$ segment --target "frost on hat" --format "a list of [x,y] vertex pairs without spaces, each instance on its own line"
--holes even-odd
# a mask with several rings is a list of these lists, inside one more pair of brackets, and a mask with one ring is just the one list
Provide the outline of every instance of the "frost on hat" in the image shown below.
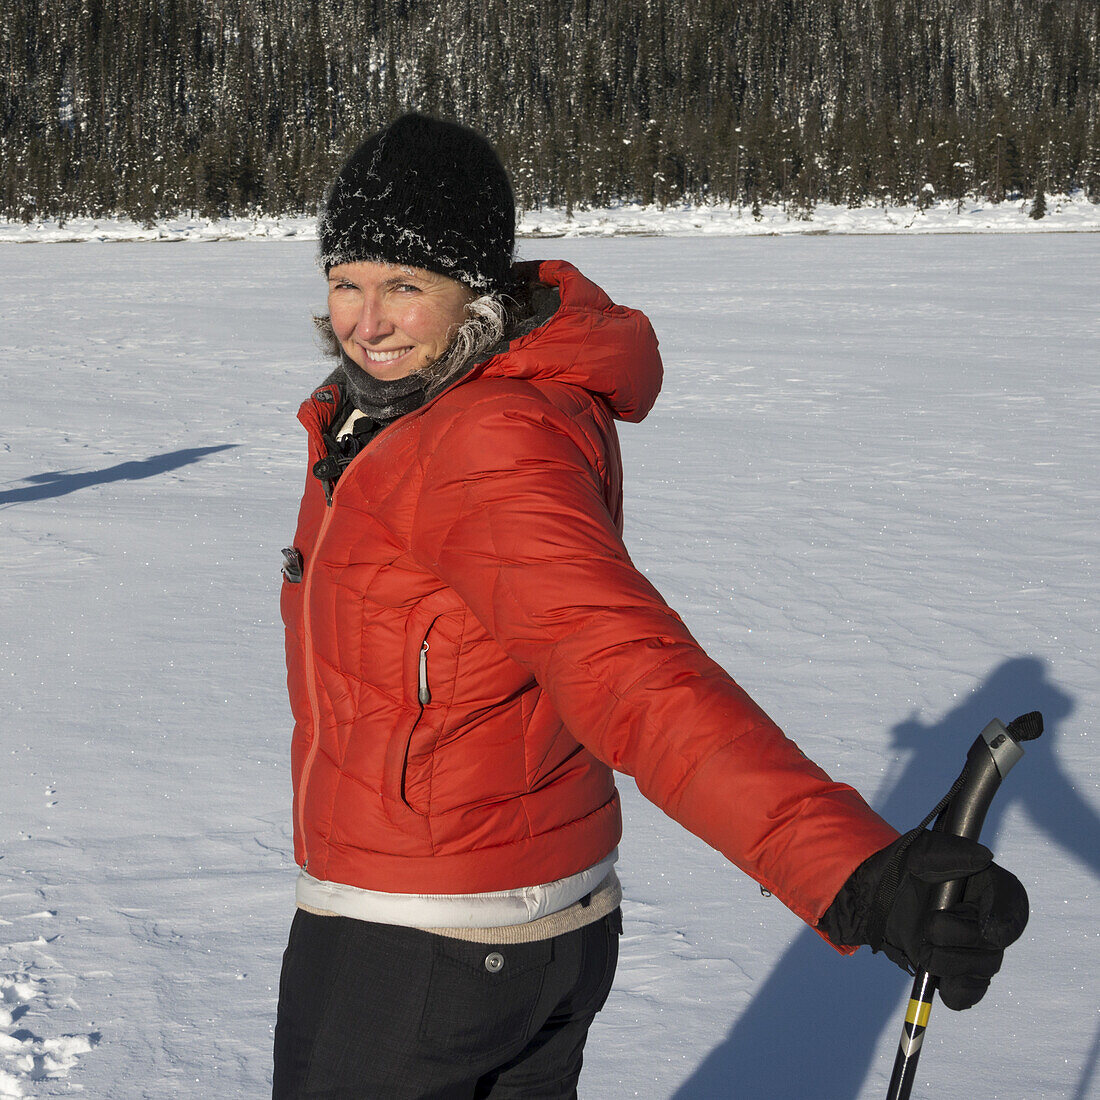
[[326,271],[337,264],[364,261],[386,262],[422,268],[448,276],[477,290],[497,289],[508,284],[514,244],[515,212],[513,193],[506,173],[493,148],[483,137],[463,126],[410,112],[363,142],[349,157],[326,193],[319,218],[320,260]]

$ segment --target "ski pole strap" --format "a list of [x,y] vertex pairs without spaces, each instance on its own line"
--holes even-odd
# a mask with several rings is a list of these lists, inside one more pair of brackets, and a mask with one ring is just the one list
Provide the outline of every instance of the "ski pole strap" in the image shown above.
[[1019,716],[1010,722],[1007,727],[1007,732],[1018,742],[1024,742],[1036,739],[1042,734],[1044,726],[1041,712],[1033,711]]
[[968,765],[936,806],[931,810],[917,827],[904,834],[895,845],[895,850],[879,882],[870,911],[867,927],[867,941],[873,952],[881,951],[890,910],[900,884],[902,866],[909,847],[934,819],[939,818],[965,783],[969,769]]

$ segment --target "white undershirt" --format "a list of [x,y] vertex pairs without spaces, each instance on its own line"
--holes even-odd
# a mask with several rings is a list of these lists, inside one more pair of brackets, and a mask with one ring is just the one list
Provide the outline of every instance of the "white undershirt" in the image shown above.
[[527,923],[553,914],[571,906],[591,892],[607,878],[618,859],[617,848],[600,862],[576,874],[548,883],[509,890],[467,894],[405,894],[371,890],[316,879],[302,869],[297,880],[296,901],[300,907],[378,923],[420,928],[497,928]]

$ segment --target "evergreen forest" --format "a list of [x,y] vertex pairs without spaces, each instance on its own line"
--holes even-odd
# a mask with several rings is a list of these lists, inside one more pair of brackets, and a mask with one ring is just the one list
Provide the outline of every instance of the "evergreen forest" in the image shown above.
[[500,148],[522,207],[606,205],[625,199],[654,203],[783,203],[799,217],[821,202],[858,205],[978,196],[993,201],[1081,189],[1100,202],[1100,3],[1096,0],[0,0],[0,216],[15,220],[123,214],[147,223],[179,212],[205,216],[312,213],[338,162],[363,136],[408,108],[458,119],[480,129]]

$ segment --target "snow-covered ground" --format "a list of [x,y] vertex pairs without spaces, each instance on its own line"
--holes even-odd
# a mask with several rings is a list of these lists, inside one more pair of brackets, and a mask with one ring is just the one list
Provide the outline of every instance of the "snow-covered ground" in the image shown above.
[[[801,217],[797,211],[778,205],[764,205],[756,218],[749,207],[720,204],[699,206],[677,205],[662,207],[625,203],[609,208],[546,208],[522,212],[517,229],[520,238],[639,236],[749,236],[774,235],[1100,232],[1100,204],[1090,202],[1083,193],[1047,196],[1047,213],[1042,219],[1031,219],[1033,198],[1016,198],[997,204],[975,197],[962,202],[935,200],[924,209],[891,203],[854,208],[821,204]],[[316,240],[316,220],[311,217],[277,217],[259,214],[253,217],[213,220],[182,215],[145,226],[125,218],[46,220],[24,224],[0,219],[0,243],[69,242],[279,240]]]
[[[1098,702],[1100,237],[1036,235],[523,241],[524,255],[570,258],[619,299],[651,313],[668,366],[665,394],[647,422],[623,428],[631,553],[705,644],[824,767],[856,784],[897,825],[913,825],[945,790],[988,718],[1042,709],[1048,729],[1005,783],[985,835],[1031,890],[1033,919],[983,1004],[962,1015],[935,1010],[914,1096],[1078,1100],[1099,1096],[1100,761],[1091,741]],[[308,316],[323,301],[311,243],[284,240],[184,249],[82,244],[0,250],[5,335],[0,353],[0,685],[0,1097],[261,1097],[266,1094],[278,967],[292,908],[286,709],[277,605],[281,548],[290,539],[304,469],[296,406],[322,373]],[[838,958],[772,898],[644,802],[626,780],[622,866],[627,924],[616,988],[590,1039],[582,1097],[868,1100],[884,1095],[909,981],[881,957]]]

